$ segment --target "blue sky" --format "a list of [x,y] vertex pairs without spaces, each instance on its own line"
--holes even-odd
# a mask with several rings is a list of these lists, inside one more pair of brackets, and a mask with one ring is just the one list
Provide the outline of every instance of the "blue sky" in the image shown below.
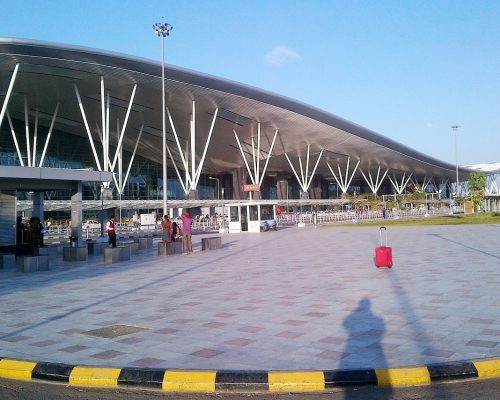
[[454,142],[451,125],[459,124],[458,155],[460,165],[500,161],[500,1],[496,0],[412,0],[341,0],[175,0],[151,1],[72,0],[21,1],[1,0],[0,36],[36,39],[99,48],[160,60],[160,41],[153,33],[151,25],[163,18],[175,27],[166,44],[166,59],[168,63],[248,84],[299,100],[349,120],[406,145],[442,160],[455,164]]

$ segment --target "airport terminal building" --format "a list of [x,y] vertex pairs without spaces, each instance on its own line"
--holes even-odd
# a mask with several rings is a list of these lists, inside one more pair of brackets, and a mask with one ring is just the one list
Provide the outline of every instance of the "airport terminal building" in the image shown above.
[[[170,207],[201,203],[212,200],[247,200],[251,189],[253,198],[277,200],[289,199],[316,200],[339,199],[345,194],[371,193],[376,194],[404,193],[410,182],[446,195],[457,178],[455,166],[420,153],[356,124],[301,102],[243,84],[170,65],[163,69],[160,62],[101,50],[22,39],[0,38],[0,185],[2,225],[14,225],[19,201],[29,197],[34,214],[43,213],[46,200],[71,200],[72,226],[81,237],[81,215],[84,201],[100,202],[102,198],[141,202],[157,201],[160,206],[168,200]],[[2,228],[1,238],[2,245],[12,240],[12,229]],[[469,170],[459,169],[459,178],[464,181],[468,178]],[[164,80],[165,96],[161,93]]]

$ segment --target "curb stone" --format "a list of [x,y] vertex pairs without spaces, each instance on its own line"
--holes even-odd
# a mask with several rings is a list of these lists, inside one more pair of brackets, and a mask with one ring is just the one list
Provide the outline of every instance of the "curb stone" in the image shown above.
[[448,363],[380,369],[271,371],[257,370],[252,371],[228,370],[184,370],[124,367],[125,368],[98,366],[75,365],[4,358],[0,358],[0,377],[30,380],[40,380],[64,383],[74,386],[129,387],[161,390],[167,392],[287,392],[320,391],[335,387],[365,385],[378,385],[391,386],[428,384],[434,381],[454,380],[472,378],[500,377],[500,358],[483,359]]

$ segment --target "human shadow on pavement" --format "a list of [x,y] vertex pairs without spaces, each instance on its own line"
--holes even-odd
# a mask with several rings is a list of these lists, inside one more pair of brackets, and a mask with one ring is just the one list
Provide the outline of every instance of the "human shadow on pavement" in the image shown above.
[[[404,289],[403,283],[399,280],[399,275],[397,270],[392,270],[389,277],[395,296],[397,295],[398,305],[407,322],[412,324],[412,328],[411,337],[408,338],[409,340],[419,344],[419,348],[421,356],[425,355],[430,356],[440,355],[442,350],[435,348],[433,339],[428,333],[424,324],[422,324],[413,304],[411,298]],[[434,398],[445,399],[449,400],[454,398],[453,394],[448,390],[446,385],[432,385],[431,387]],[[432,368],[437,365],[446,364],[442,362],[426,364]],[[421,360],[415,360],[415,364],[422,364]],[[425,343],[425,348],[420,346]],[[442,345],[446,348],[446,342]],[[454,332],[450,332],[451,337]],[[401,350],[405,350],[403,347]]]
[[[359,302],[356,308],[347,316],[343,322],[343,326],[348,334],[348,339],[344,351],[345,356],[340,363],[340,371],[351,371],[348,373],[357,375],[368,384],[376,384],[377,379],[375,373],[372,368],[378,368],[382,369],[387,368],[387,364],[382,344],[382,337],[385,331],[385,324],[383,319],[373,313],[371,306],[371,302],[369,298],[363,297]],[[350,400],[359,399],[358,395],[354,390],[348,389],[344,392],[344,400]],[[360,359],[364,360],[365,368],[355,373],[353,367],[359,368],[360,363]],[[393,392],[389,389],[385,391],[388,400]]]

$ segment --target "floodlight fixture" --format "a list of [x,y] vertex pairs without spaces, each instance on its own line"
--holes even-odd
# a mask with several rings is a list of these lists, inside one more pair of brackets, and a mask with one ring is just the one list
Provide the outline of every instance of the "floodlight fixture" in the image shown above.
[[160,22],[153,24],[153,28],[156,34],[160,37],[160,36],[164,37],[169,36],[173,28],[173,26],[167,23]]
[[452,125],[451,127],[454,133],[455,145],[455,149],[456,169],[456,194],[458,197],[459,193],[459,183],[458,164],[458,158],[457,139],[457,135],[459,127],[458,125]]

